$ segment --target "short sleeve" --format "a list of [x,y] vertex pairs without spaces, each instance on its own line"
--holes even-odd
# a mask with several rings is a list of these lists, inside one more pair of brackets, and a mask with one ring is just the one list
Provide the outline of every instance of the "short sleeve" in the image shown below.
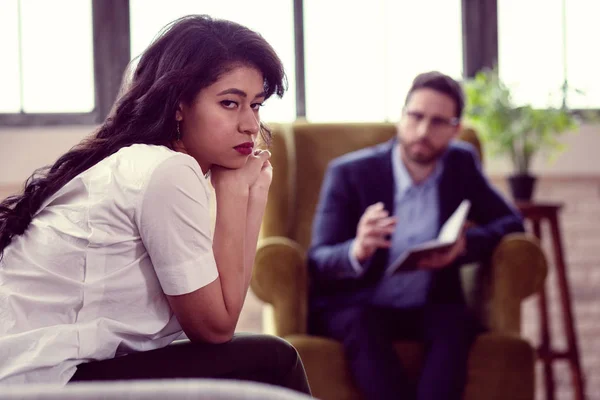
[[138,226],[142,241],[150,257],[164,293],[168,295],[179,295],[189,293],[209,284],[217,278],[218,272],[212,248],[212,242],[209,185],[196,162],[189,156],[178,154],[164,161],[154,170],[147,184],[140,203]]

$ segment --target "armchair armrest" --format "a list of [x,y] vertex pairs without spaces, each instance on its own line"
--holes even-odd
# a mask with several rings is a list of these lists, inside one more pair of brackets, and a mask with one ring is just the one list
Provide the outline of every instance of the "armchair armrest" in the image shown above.
[[282,337],[292,334],[302,334],[307,332],[307,278],[305,250],[296,242],[284,237],[269,237],[259,242],[256,254],[251,287],[256,296],[263,301],[272,305],[274,328],[273,334]]
[[520,335],[521,302],[531,295],[539,291],[544,283],[548,269],[546,259],[537,239],[530,235],[518,233],[508,235],[502,240],[493,253],[491,261],[491,287],[489,307],[489,326],[492,331]]

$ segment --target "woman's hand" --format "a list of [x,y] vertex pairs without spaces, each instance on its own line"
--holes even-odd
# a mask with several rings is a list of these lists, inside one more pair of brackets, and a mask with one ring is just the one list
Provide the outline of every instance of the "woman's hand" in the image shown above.
[[[266,151],[260,151],[249,156],[244,166],[238,169],[231,169],[215,165],[211,169],[211,181],[216,190],[227,188],[230,190],[242,190],[247,193],[252,187],[258,184],[258,187],[263,187],[267,181],[267,177],[260,177],[270,172],[264,171],[265,163],[269,165],[270,152]],[[270,178],[268,178],[268,184],[270,184]]]
[[271,153],[267,150],[260,150],[257,152],[263,153],[267,153],[266,159],[263,163],[257,179],[255,181],[250,187],[250,194],[252,197],[257,196],[267,196],[269,188],[272,181],[273,173],[273,169],[271,164],[269,160]]

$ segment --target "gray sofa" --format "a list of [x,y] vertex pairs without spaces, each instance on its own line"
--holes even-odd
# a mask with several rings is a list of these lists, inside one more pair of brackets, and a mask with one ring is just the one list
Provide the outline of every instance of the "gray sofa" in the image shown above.
[[290,390],[279,387],[253,382],[229,380],[199,379],[176,379],[178,380],[128,381],[106,382],[101,383],[91,382],[80,382],[61,387],[53,385],[24,385],[0,386],[0,400],[8,399],[37,400],[87,400],[98,399],[109,400],[116,399],[156,400],[160,399],[179,400],[205,399],[216,400],[301,400],[312,399],[309,396]]

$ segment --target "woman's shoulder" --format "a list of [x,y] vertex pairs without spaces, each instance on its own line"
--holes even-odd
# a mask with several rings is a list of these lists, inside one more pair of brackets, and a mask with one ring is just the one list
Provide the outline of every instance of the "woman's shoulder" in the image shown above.
[[118,159],[113,162],[116,170],[122,170],[120,176],[128,175],[129,180],[138,181],[142,188],[146,188],[151,181],[158,182],[160,186],[176,186],[184,183],[195,186],[199,181],[208,191],[208,182],[196,160],[191,156],[171,149],[164,146],[139,144],[135,144],[119,151]]
[[162,168],[166,165],[184,165],[200,171],[200,168],[196,161],[190,156],[173,150],[165,146],[141,144],[135,144],[121,149],[107,160],[107,164],[113,168],[125,173],[141,176],[149,177],[154,173],[156,169]]
[[173,170],[181,169],[192,170],[200,176],[202,176],[201,170],[195,159],[188,155],[173,150],[165,146],[141,144],[135,144],[119,150],[82,174],[81,178],[87,187],[102,191],[112,190],[111,188],[130,193],[135,192],[143,192],[153,176],[161,175],[160,171],[167,169],[172,173]]
[[135,144],[119,149],[116,153],[109,157],[113,157],[122,160],[127,160],[130,162],[139,162],[141,163],[146,162],[150,164],[158,164],[168,158],[175,156],[179,153],[165,146],[144,144]]

